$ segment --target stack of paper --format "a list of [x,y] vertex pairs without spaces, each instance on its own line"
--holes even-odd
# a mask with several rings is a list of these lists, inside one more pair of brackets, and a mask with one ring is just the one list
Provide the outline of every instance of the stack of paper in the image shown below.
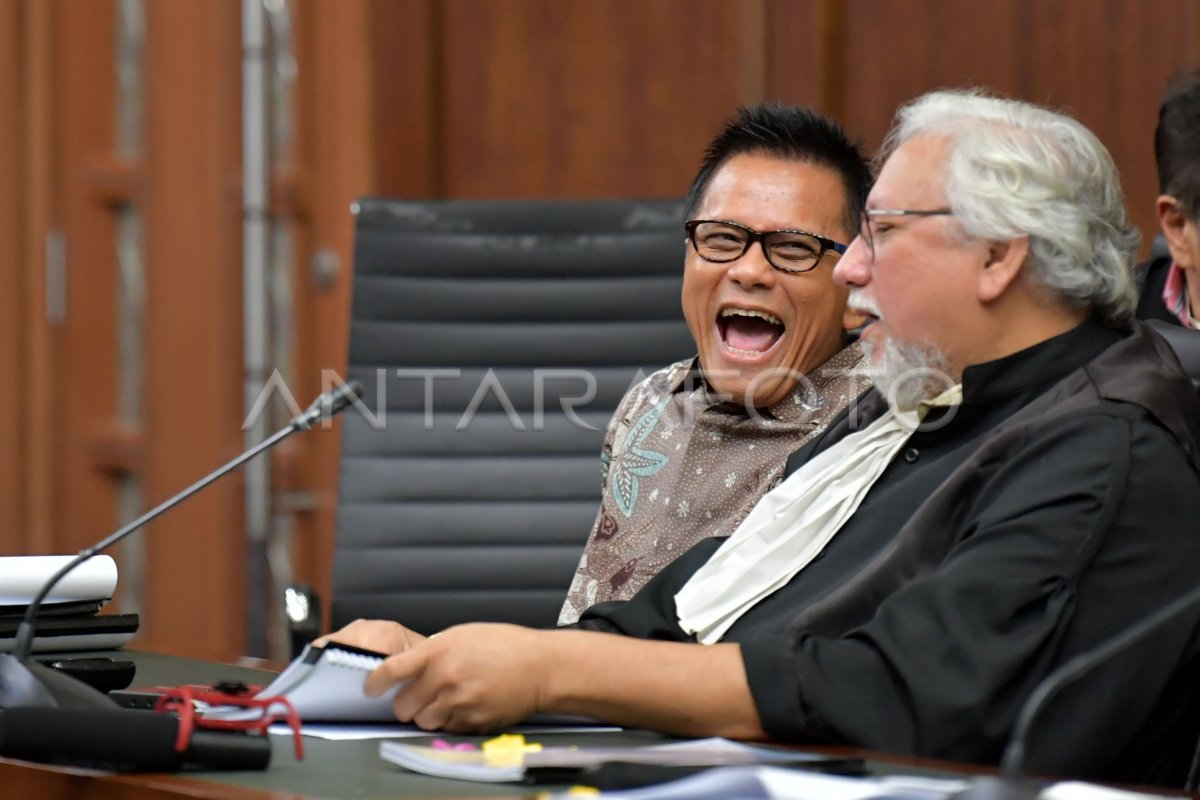
[[[34,652],[113,648],[123,646],[138,630],[137,614],[97,615],[100,608],[112,598],[117,582],[117,567],[111,556],[99,555],[85,561],[62,578],[52,589],[39,609],[35,623],[36,635],[33,642]],[[16,557],[0,557],[0,651],[11,650],[18,627],[30,604],[49,580],[75,556],[20,556]]]
[[748,745],[717,737],[645,746],[608,747],[536,746],[524,752],[490,752],[486,750],[458,750],[405,744],[398,741],[381,742],[380,754],[383,759],[413,771],[437,777],[486,782],[510,782],[523,780],[526,769],[593,767],[608,762],[634,763],[658,766],[691,767],[815,762],[825,760],[824,756],[796,751]]
[[[363,689],[366,677],[386,657],[382,654],[331,641],[322,648],[311,644],[294,661],[257,695],[256,699],[286,697],[302,721],[383,722],[395,720],[391,705],[398,687],[394,687],[383,695],[372,698],[366,696]],[[206,717],[229,720],[257,718],[259,710],[236,707],[215,707],[204,712]],[[271,708],[275,713],[283,709]]]
[[[0,557],[0,607],[27,606],[51,577],[75,556],[18,556],[14,557]],[[61,579],[44,601],[44,609],[56,604],[88,602],[100,604],[111,599],[117,583],[117,569],[115,561],[108,555],[98,555],[82,563]]]
[[[721,767],[670,782],[633,789],[601,793],[600,797],[624,800],[728,800],[733,797],[742,800],[945,800],[968,786],[968,782],[956,779],[938,779],[898,775],[869,778],[848,777],[770,766]],[[565,794],[554,798],[568,799],[570,795]]]

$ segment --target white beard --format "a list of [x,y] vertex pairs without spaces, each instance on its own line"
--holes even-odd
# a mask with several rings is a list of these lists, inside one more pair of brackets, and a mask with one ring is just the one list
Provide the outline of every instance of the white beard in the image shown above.
[[[932,399],[959,382],[950,373],[948,360],[943,352],[932,345],[917,343],[902,343],[886,338],[881,342],[862,340],[860,344],[866,355],[875,387],[887,400],[890,407],[897,411],[911,412],[916,410],[921,401]],[[880,350],[877,358],[875,350]]]

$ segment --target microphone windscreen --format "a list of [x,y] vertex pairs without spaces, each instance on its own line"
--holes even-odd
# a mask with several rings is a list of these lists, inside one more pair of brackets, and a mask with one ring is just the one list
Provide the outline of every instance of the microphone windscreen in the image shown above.
[[267,737],[231,732],[194,730],[188,750],[181,754],[174,749],[180,721],[172,715],[138,710],[102,710],[19,707],[0,711],[0,755],[34,762],[80,766],[117,772],[173,772],[189,766],[223,769],[264,769],[270,760],[270,743]]

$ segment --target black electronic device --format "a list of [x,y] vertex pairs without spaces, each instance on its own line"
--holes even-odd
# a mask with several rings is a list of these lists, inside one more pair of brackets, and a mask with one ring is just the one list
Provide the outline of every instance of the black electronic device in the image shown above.
[[[68,757],[73,750],[68,745],[69,738],[75,736],[76,715],[63,712],[94,713],[95,732],[79,734],[84,737],[102,738],[104,725],[121,727],[115,715],[136,713],[121,709],[106,695],[72,677],[65,671],[49,667],[30,658],[39,608],[58,581],[80,564],[111,546],[171,508],[293,433],[308,429],[343,410],[362,394],[361,383],[351,381],[318,396],[308,408],[290,421],[287,426],[89,548],[83,550],[49,579],[26,609],[10,654],[0,654],[0,755],[43,761],[58,759],[52,751],[55,741],[62,745],[60,753]],[[27,749],[21,731],[26,723],[31,731],[43,731],[49,750]],[[137,769],[136,754],[113,759],[122,763],[122,769]],[[161,760],[148,758],[142,769],[161,770]],[[149,731],[153,724],[129,718]],[[85,755],[73,763],[83,763],[93,756]],[[62,726],[61,735],[54,734],[55,726]],[[96,763],[106,760],[103,753]],[[169,722],[173,718],[159,715]],[[42,752],[44,757],[33,757]]]
[[151,689],[123,689],[110,692],[109,697],[121,708],[141,710],[154,710],[158,699],[162,696],[162,692]]
[[134,662],[103,657],[37,659],[40,663],[65,674],[90,686],[100,692],[107,694],[113,691],[127,688],[133,680],[135,669]]

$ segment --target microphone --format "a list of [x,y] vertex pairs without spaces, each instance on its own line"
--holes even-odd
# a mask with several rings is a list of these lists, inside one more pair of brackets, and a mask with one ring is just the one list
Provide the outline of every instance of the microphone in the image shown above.
[[361,383],[353,380],[318,396],[304,412],[293,418],[287,426],[92,546],[82,550],[47,581],[27,608],[16,635],[12,652],[0,655],[0,716],[6,716],[16,708],[69,708],[113,711],[119,707],[109,697],[70,677],[30,660],[35,629],[34,622],[41,604],[60,580],[75,568],[260,453],[270,448],[297,431],[309,430],[318,422],[330,418],[350,405],[363,391]]
[[[1200,587],[1197,587],[1091,649],[1076,655],[1046,676],[1035,688],[1021,708],[1001,761],[999,777],[978,778],[968,787],[952,796],[952,800],[1032,800],[1038,793],[1023,782],[1026,744],[1032,724],[1051,698],[1064,688],[1121,653],[1166,622],[1200,602]],[[1184,792],[1194,793],[1200,780],[1200,741],[1191,759]]]

